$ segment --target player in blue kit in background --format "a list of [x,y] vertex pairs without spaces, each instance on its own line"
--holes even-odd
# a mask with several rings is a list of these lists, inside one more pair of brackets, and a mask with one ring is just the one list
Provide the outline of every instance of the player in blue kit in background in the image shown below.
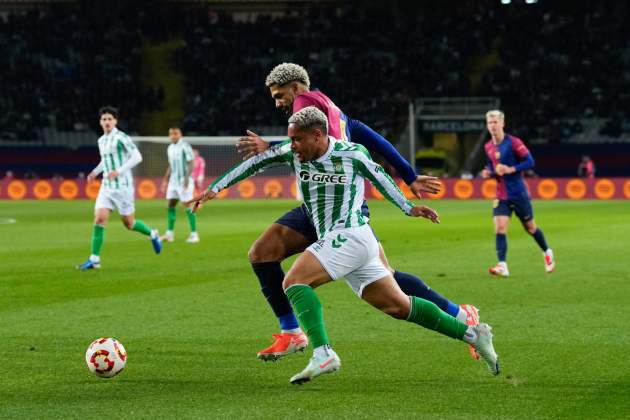
[[[257,357],[263,360],[275,360],[305,348],[309,342],[299,326],[288,299],[281,286],[284,276],[280,262],[292,255],[300,253],[318,239],[315,230],[307,214],[308,210],[303,205],[288,212],[274,223],[258,238],[249,251],[249,260],[261,286],[264,295],[279,321],[281,332],[273,335],[275,341],[271,346],[258,352]],[[352,141],[366,147],[369,151],[378,153],[395,168],[414,194],[419,197],[422,192],[438,192],[441,185],[437,178],[417,175],[413,169],[387,140],[360,121],[349,118],[321,91],[310,90],[310,81],[307,71],[301,66],[291,63],[282,63],[274,68],[266,78],[266,84],[277,108],[290,115],[312,105],[328,117],[328,132],[333,138]],[[457,305],[434,291],[414,275],[398,271],[390,267],[384,252],[379,243],[381,261],[390,270],[399,286],[406,294],[422,298],[434,303],[443,311],[469,325],[474,325],[479,322],[478,309],[470,304]],[[248,136],[241,139],[237,147],[248,158],[266,150],[270,145],[252,132],[248,130]],[[364,218],[370,216],[365,202],[362,208]],[[478,359],[474,349],[470,347],[471,357]]]
[[510,219],[512,212],[516,213],[524,228],[535,240],[543,252],[546,273],[552,273],[555,267],[555,262],[553,252],[548,246],[542,230],[535,224],[529,192],[523,178],[523,172],[534,167],[533,157],[521,139],[504,132],[505,118],[504,113],[499,110],[491,110],[486,113],[487,128],[492,138],[485,145],[485,151],[489,162],[482,172],[484,178],[494,177],[497,182],[496,198],[493,205],[493,216],[496,238],[497,265],[488,269],[491,274],[504,277],[510,276],[506,261],[507,247],[507,240],[506,236]]

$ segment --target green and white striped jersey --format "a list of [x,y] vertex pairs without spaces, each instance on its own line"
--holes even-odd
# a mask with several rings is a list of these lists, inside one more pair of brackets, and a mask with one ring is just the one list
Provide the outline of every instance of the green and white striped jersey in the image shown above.
[[306,206],[319,238],[323,237],[326,232],[340,228],[357,227],[367,223],[360,210],[364,199],[365,179],[369,180],[387,199],[408,215],[413,205],[404,195],[396,184],[383,168],[372,160],[367,149],[361,145],[329,137],[330,143],[326,153],[318,159],[307,162],[300,162],[291,150],[290,142],[281,143],[254,157],[237,165],[213,182],[208,189],[217,192],[230,186],[269,167],[283,164],[292,166],[298,180],[298,184]]
[[[101,157],[101,161],[97,168],[103,169],[103,186],[110,189],[116,189],[133,187],[133,177],[131,169],[124,169],[121,173],[120,169],[131,157],[132,153],[137,152],[137,148],[128,135],[115,127],[110,133],[102,135],[98,140],[98,146]],[[119,175],[113,180],[108,180],[107,175],[114,170],[118,171]]]
[[168,146],[167,151],[168,159],[171,171],[169,182],[179,186],[183,186],[185,178],[190,178],[190,174],[188,170],[188,163],[194,159],[192,148],[189,143],[182,138],[180,138],[177,143],[172,143]]

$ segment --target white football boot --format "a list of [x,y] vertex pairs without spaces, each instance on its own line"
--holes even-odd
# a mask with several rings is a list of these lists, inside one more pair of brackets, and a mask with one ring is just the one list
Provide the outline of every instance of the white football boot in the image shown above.
[[185,242],[188,243],[192,244],[193,243],[198,243],[201,241],[197,232],[191,232],[189,236],[186,240]]
[[164,234],[160,239],[164,242],[173,242],[175,238],[174,233],[173,231],[167,230]]
[[509,275],[509,271],[506,262],[498,262],[497,265],[488,269],[489,273],[496,276],[503,277],[508,277]]
[[471,344],[475,349],[476,353],[482,358],[487,365],[491,374],[498,375],[500,371],[498,356],[494,349],[492,340],[493,336],[491,332],[491,328],[487,323],[482,323],[471,327],[477,335],[475,342]]
[[545,267],[546,273],[551,273],[554,271],[555,267],[555,261],[554,257],[553,252],[549,247],[543,254],[544,259],[545,263]]
[[301,372],[290,378],[290,383],[300,385],[309,381],[323,374],[332,373],[340,369],[341,363],[340,359],[336,353],[329,347],[321,352],[314,352],[313,356],[310,360],[306,368]]

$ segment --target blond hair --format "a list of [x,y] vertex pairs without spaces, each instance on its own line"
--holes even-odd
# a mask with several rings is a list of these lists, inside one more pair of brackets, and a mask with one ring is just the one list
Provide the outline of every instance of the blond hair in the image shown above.
[[310,88],[310,80],[307,71],[303,67],[293,63],[282,63],[273,68],[266,78],[266,87],[269,87],[275,84],[276,85],[282,86],[288,83],[295,81],[302,83],[308,88]]
[[486,119],[490,117],[497,117],[503,120],[505,119],[505,115],[501,110],[495,109],[493,110],[489,110],[486,114]]
[[328,120],[326,115],[320,110],[314,106],[309,106],[293,114],[288,120],[289,124],[294,124],[297,128],[301,129],[320,128],[326,135],[328,130]]

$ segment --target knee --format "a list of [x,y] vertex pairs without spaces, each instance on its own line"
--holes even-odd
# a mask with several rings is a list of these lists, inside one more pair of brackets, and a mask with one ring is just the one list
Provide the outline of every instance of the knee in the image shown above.
[[129,230],[131,230],[133,227],[135,223],[135,221],[134,220],[130,220],[124,219],[123,222],[124,226]]
[[250,263],[257,263],[278,261],[282,261],[284,258],[284,253],[282,247],[277,247],[271,246],[267,241],[267,243],[257,240],[251,247],[248,252],[248,258]]
[[384,313],[396,319],[405,320],[409,315],[409,308],[408,306],[392,304],[382,309]]
[[282,284],[283,290],[285,290],[292,286],[297,284],[301,284],[296,277],[292,276],[290,273],[285,276]]
[[529,225],[525,227],[526,231],[531,235],[535,235],[534,234],[537,230],[538,229],[536,225]]
[[495,230],[496,235],[497,234],[501,234],[505,235],[507,232],[507,227],[505,226],[497,226]]

